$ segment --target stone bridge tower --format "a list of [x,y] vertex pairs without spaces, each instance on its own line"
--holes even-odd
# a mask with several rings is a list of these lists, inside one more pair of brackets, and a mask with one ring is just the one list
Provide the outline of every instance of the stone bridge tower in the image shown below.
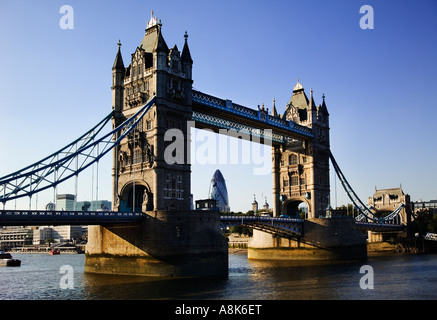
[[[282,214],[297,217],[299,204],[303,203],[307,204],[308,212],[303,227],[304,233],[302,237],[284,239],[254,229],[252,238],[248,244],[248,259],[304,260],[361,260],[367,257],[366,239],[356,228],[354,220],[350,218],[336,218],[326,219],[322,217],[326,215],[329,202],[330,189],[329,170],[330,149],[329,128],[329,115],[323,94],[321,104],[316,105],[311,89],[309,99],[302,85],[298,80],[283,117],[300,125],[310,127],[314,138],[306,140],[298,140],[290,139],[284,146],[274,146],[272,152],[274,212],[275,217]],[[276,113],[275,106],[272,113]]]
[[[125,68],[120,49],[120,43],[113,67],[112,106],[114,111],[113,126],[117,126],[141,109],[143,105],[155,96],[154,102],[134,131],[120,142],[113,154],[113,210],[123,212],[142,212],[144,217],[141,223],[129,225],[109,225],[89,227],[85,259],[85,272],[158,276],[226,275],[228,271],[227,243],[220,231],[220,218],[217,212],[201,212],[191,211],[190,186],[191,169],[187,159],[188,155],[189,137],[187,122],[192,119],[192,61],[185,33],[185,42],[181,53],[176,45],[169,50],[162,34],[160,21],[153,17],[153,13],[147,25],[143,39],[132,55],[130,65]],[[179,143],[177,148],[172,147],[174,143]]]
[[124,66],[119,46],[113,68],[113,109],[115,113],[112,126],[117,126],[136,112],[150,99],[156,95],[156,101],[133,132],[121,142],[114,152],[113,169],[113,209],[120,212],[168,210],[190,210],[190,166],[187,160],[187,140],[184,141],[184,153],[175,161],[165,161],[165,149],[175,138],[168,134],[168,129],[174,129],[186,140],[189,136],[186,123],[191,120],[192,74],[192,61],[187,41],[188,36],[185,32],[185,42],[181,53],[176,46],[169,49],[162,35],[161,22],[154,17],[152,11],[152,16],[147,25],[143,39],[131,57],[131,61],[128,67]]
[[273,195],[275,200],[274,215],[278,216],[282,214],[295,217],[299,214],[298,207],[303,201],[308,207],[308,218],[313,219],[325,214],[329,201],[330,188],[329,173],[329,155],[330,151],[329,130],[329,116],[324,97],[321,105],[316,106],[312,90],[308,99],[302,85],[298,80],[283,117],[298,124],[312,128],[314,139],[305,141],[289,140],[284,147],[275,146],[273,150]]
[[377,190],[375,186],[375,192],[373,196],[368,198],[368,206],[372,208],[372,211],[375,215],[380,216],[384,213],[389,213],[397,209],[400,205],[404,206],[401,211],[398,217],[398,224],[408,225],[411,221],[411,209],[410,196],[404,193],[401,187],[397,188],[383,189],[378,189]]

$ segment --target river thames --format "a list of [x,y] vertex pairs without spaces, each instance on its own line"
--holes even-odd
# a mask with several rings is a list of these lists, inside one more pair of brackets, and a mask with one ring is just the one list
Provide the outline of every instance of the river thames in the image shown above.
[[[144,277],[88,274],[84,272],[84,254],[62,254],[52,256],[48,254],[13,254],[14,258],[22,260],[21,267],[0,267],[0,300],[182,300],[356,300],[428,300],[437,298],[437,254],[397,255],[381,257],[370,257],[364,262],[314,262],[262,261],[248,260],[245,252],[229,253],[229,277],[169,279],[160,279]],[[371,266],[373,273],[373,289],[361,289],[360,280],[367,275],[359,271],[363,265]],[[68,268],[72,273],[65,272],[62,268]],[[69,286],[65,286],[67,273]]]

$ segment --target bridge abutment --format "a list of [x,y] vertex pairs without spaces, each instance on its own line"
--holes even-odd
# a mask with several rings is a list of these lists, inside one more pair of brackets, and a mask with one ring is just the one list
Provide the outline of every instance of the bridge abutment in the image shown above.
[[220,218],[219,213],[209,212],[183,211],[159,211],[157,212],[148,212],[143,223],[134,225],[98,226],[90,226],[88,243],[86,248],[85,265],[85,271],[92,273],[170,277],[228,275],[228,259],[227,244],[219,230]]
[[344,217],[335,217],[333,218],[316,218],[309,220],[305,220],[303,228],[304,232],[304,236],[299,239],[287,239],[279,237],[259,231],[254,230],[253,237],[249,242],[248,247],[248,259],[271,260],[363,260],[367,258],[367,249],[366,240],[363,234],[356,230],[355,224],[352,218]]

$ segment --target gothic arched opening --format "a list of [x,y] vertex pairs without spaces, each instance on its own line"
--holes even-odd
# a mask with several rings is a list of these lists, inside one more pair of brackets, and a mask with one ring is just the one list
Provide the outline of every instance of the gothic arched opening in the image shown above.
[[119,212],[138,212],[149,211],[153,210],[153,196],[145,185],[139,184],[134,184],[136,185],[131,184],[131,185],[125,187],[120,197]]
[[[142,206],[143,200],[146,190],[145,186],[139,185],[135,185],[135,189],[133,186],[130,190],[128,194],[127,201],[127,207],[128,211],[142,212]],[[134,203],[135,201],[135,210],[133,209]]]
[[288,202],[287,202],[284,207],[284,215],[286,215],[292,218],[298,218],[303,219],[307,217],[308,213],[308,206],[305,201],[299,200],[293,200]]

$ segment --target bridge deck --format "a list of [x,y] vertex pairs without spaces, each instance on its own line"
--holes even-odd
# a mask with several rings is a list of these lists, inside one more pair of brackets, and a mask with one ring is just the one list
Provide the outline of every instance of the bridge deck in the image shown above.
[[[25,210],[0,210],[0,226],[26,226],[49,225],[97,225],[141,223],[144,219],[146,214],[139,212],[131,212],[127,213],[108,211],[59,211]],[[226,227],[234,225],[249,225],[256,229],[275,234],[287,236],[292,235],[304,235],[303,225],[305,220],[301,219],[263,216],[248,216],[222,215],[220,218],[221,226]],[[363,230],[382,231],[403,231],[406,226],[394,224],[368,223],[356,222],[357,229]],[[202,214],[201,210],[198,214]]]
[[117,223],[137,223],[143,220],[143,213],[126,213],[106,211],[50,211],[28,210],[4,210],[0,212],[0,225],[4,226],[57,225],[101,225]]
[[368,231],[383,232],[389,232],[404,231],[406,227],[407,226],[405,226],[401,224],[383,223],[364,222],[360,222],[356,221],[356,226],[358,230]]

